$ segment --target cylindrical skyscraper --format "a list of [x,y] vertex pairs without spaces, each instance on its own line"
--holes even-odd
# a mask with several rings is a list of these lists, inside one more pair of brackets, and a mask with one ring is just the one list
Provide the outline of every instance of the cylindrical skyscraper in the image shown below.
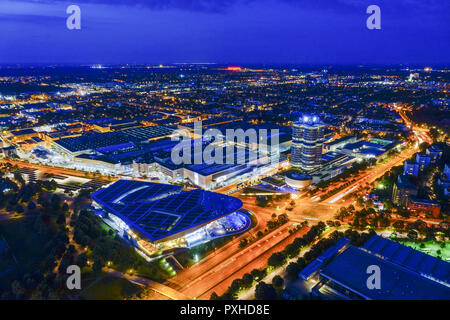
[[291,163],[293,167],[301,168],[306,171],[311,171],[319,168],[321,164],[322,152],[322,148],[324,140],[324,132],[325,124],[321,122],[319,118],[315,116],[304,116],[297,121],[293,123],[291,157]]

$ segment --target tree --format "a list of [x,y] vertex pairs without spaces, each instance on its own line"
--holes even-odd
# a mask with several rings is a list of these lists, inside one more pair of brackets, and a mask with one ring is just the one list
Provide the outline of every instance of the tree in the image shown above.
[[24,297],[25,293],[25,290],[19,281],[15,280],[14,280],[11,285],[11,288],[12,292],[16,298],[16,299],[20,299]]
[[103,265],[102,265],[101,261],[97,259],[98,260],[95,260],[92,268],[94,273],[97,274],[99,274],[102,270]]
[[18,204],[16,207],[16,212],[20,214],[24,212],[24,210],[22,206]]
[[290,244],[289,244],[285,247],[284,252],[287,256],[292,257],[298,254],[300,249],[300,247],[295,245],[296,244],[292,243]]
[[27,206],[28,211],[34,211],[36,208],[36,206],[34,202],[32,201],[30,201]]
[[279,225],[281,225],[287,223],[289,221],[288,217],[284,212],[282,215],[281,213],[278,217],[278,221]]
[[361,197],[360,196],[357,200],[357,204],[359,207],[363,207],[364,205],[364,199]]
[[259,281],[263,278],[264,278],[266,274],[266,270],[265,269],[261,270],[257,269],[253,269],[250,273],[254,280]]
[[218,300],[219,298],[219,297],[216,292],[212,292],[210,296],[210,300]]
[[87,257],[86,252],[85,254],[84,252],[79,255],[78,256],[76,260],[76,264],[81,268],[87,265],[88,258]]
[[420,144],[419,145],[420,152],[426,152],[424,151],[430,147],[430,144],[426,142],[423,142]]
[[266,196],[257,196],[256,199],[256,204],[261,207],[267,207],[269,201],[268,200]]
[[284,285],[284,280],[281,276],[277,275],[272,279],[272,284],[275,289],[282,289]]
[[281,252],[277,252],[273,254],[272,254],[268,260],[268,262],[269,266],[276,267],[277,267],[281,266],[284,262],[286,258],[284,254]]
[[69,207],[67,203],[65,201],[62,206],[62,211],[65,213],[69,211]]
[[262,282],[258,283],[255,289],[255,298],[258,300],[275,300],[277,296],[275,290],[273,286],[265,283],[266,282],[260,281]]
[[404,227],[404,222],[400,220],[396,221],[391,225],[397,230],[402,230]]
[[247,287],[247,288],[251,286],[253,282],[253,276],[251,274],[247,273],[246,272],[243,276],[242,281],[243,286]]
[[412,230],[410,230],[407,235],[407,237],[411,240],[416,240],[418,237],[418,233],[416,231]]
[[53,196],[51,198],[51,205],[54,210],[56,210],[60,209],[61,199],[57,194],[53,194]]
[[229,288],[229,291],[233,292],[231,293],[235,293],[237,292],[241,289],[242,285],[242,280],[240,279],[234,279]]
[[244,248],[248,245],[248,240],[245,238],[241,240],[239,244],[239,248],[243,249]]
[[299,264],[295,262],[290,262],[292,263],[289,263],[286,269],[287,277],[290,279],[295,279],[300,271],[301,269]]

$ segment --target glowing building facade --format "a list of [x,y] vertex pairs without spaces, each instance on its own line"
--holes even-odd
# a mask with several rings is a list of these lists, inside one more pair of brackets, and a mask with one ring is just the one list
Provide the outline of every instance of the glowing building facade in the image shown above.
[[312,171],[317,169],[321,166],[322,152],[322,148],[324,141],[324,132],[325,124],[321,122],[319,118],[315,116],[304,116],[293,124],[292,136],[291,159],[291,163],[293,167],[300,168],[306,171]]

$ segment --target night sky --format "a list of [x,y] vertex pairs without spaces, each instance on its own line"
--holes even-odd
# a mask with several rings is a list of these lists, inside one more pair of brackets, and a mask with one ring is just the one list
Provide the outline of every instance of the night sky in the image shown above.
[[[186,62],[208,62],[246,64],[409,64],[432,65],[450,64],[450,0],[203,0],[75,0],[70,2],[47,0],[0,0],[0,64],[24,63],[117,64],[152,64]],[[67,30],[66,25],[66,9],[71,3],[81,6],[81,30]],[[366,7],[376,3],[381,9],[381,30],[367,30],[366,25]]]

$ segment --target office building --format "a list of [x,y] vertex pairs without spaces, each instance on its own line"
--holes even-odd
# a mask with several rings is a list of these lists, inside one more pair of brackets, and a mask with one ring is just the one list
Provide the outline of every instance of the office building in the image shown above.
[[407,161],[405,161],[404,164],[404,170],[403,174],[405,175],[414,176],[418,176],[419,170],[419,164],[415,162]]
[[320,168],[322,157],[322,150],[324,139],[324,132],[325,124],[321,122],[319,118],[315,116],[304,116],[293,124],[292,136],[291,159],[291,163],[293,167],[300,168],[306,171],[312,171]]
[[410,182],[407,176],[405,175],[399,175],[397,180],[394,184],[393,189],[392,200],[394,204],[404,206],[407,204],[408,197],[413,196],[417,196],[418,190],[416,186]]

